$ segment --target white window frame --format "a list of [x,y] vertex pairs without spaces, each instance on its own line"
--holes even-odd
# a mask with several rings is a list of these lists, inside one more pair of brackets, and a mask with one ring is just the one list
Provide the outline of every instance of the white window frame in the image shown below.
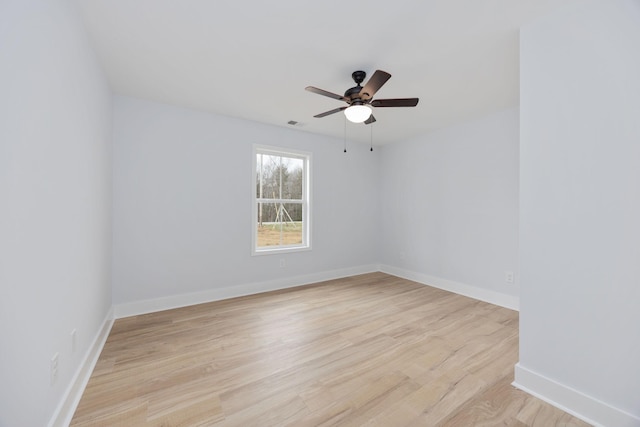
[[[279,254],[311,250],[311,172],[312,154],[308,152],[285,148],[254,144],[252,152],[252,210],[252,255],[258,255]],[[257,155],[262,153],[275,156],[299,158],[304,162],[302,197],[303,227],[302,244],[290,245],[269,246],[260,248],[257,247],[258,217],[258,204],[261,199],[264,202],[283,203],[287,203],[291,201],[287,199],[276,199],[264,198],[260,199],[256,193],[257,171]]]

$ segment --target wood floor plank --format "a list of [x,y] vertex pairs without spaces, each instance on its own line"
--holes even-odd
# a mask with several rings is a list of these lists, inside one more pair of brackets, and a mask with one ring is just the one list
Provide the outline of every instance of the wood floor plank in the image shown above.
[[175,309],[116,320],[70,425],[74,426],[297,426],[496,426],[584,426],[589,425],[511,386],[514,366],[518,359],[518,313],[513,311],[381,273],[372,273],[279,291]]

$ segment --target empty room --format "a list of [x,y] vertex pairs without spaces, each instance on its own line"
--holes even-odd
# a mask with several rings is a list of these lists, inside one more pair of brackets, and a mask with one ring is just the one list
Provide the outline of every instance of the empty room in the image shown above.
[[476,0],[276,2],[208,2],[193,0],[0,0],[0,427],[67,426],[640,426],[640,0]]

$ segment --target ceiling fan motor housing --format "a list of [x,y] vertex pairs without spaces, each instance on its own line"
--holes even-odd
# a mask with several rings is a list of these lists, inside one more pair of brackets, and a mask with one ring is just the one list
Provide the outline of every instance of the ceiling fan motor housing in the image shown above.
[[361,83],[363,82],[366,77],[366,72],[360,70],[352,72],[352,78],[357,86],[353,87],[349,89],[344,93],[344,97],[350,99],[354,104],[361,99],[359,95],[362,89]]
[[350,100],[354,101],[357,99],[359,99],[359,95],[362,88],[362,86],[358,85],[347,90],[344,95],[345,98],[349,98]]

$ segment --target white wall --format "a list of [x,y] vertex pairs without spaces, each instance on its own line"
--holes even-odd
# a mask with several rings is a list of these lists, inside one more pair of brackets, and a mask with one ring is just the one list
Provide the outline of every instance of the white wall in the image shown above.
[[[384,146],[381,155],[382,222],[381,261],[389,272],[515,308],[519,291],[517,284],[518,170],[518,109],[511,109],[470,122],[440,130],[411,141]],[[505,284],[505,270],[515,272],[516,284]]]
[[[65,0],[3,0],[0,4],[0,406],[0,425],[10,427],[45,426],[61,402],[93,340],[101,327],[111,305],[109,278],[110,236],[110,176],[111,98],[107,84],[90,49],[80,21],[73,8]],[[57,382],[50,386],[50,357],[59,352],[59,370]],[[70,333],[74,327],[77,331],[77,350],[72,353]]]
[[521,31],[521,154],[520,233],[521,303],[520,360],[516,373],[516,383],[596,422],[613,426],[640,425],[640,52],[640,2],[633,0],[597,1],[589,0],[572,9],[553,15]]
[[[370,152],[366,146],[351,144],[348,154],[343,153],[341,141],[283,128],[124,97],[115,97],[114,154],[114,208],[113,297],[116,305],[193,293],[207,292],[255,283],[269,282],[274,286],[288,278],[373,264],[377,258],[375,244],[376,224],[378,151]],[[312,153],[312,250],[290,254],[251,256],[251,193],[254,188],[252,173],[252,147],[254,143],[300,149]],[[281,258],[286,260],[286,268],[279,267]]]

